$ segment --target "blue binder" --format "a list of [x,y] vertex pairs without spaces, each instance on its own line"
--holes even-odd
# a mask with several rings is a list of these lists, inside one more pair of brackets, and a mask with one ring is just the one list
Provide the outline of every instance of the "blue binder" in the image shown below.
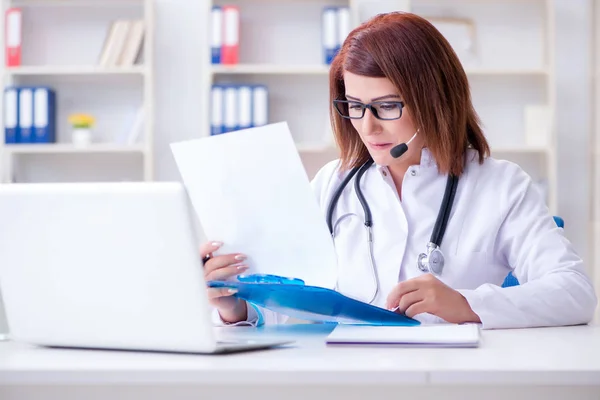
[[33,111],[34,115],[33,122],[33,129],[32,142],[37,143],[54,143],[56,140],[56,95],[53,89],[46,87],[36,87],[33,92],[34,106]]
[[239,130],[239,102],[238,85],[229,84],[220,86],[223,88],[223,133],[233,132]]
[[19,105],[18,107],[19,111],[19,134],[17,138],[17,143],[33,143],[34,125],[34,87],[21,87],[19,91],[19,99],[18,97]]
[[213,85],[211,91],[211,136],[218,135],[224,133],[224,88],[220,85]]
[[19,117],[19,87],[7,87],[4,92],[4,96],[5,140],[5,144],[13,144],[18,143],[20,134]]
[[337,7],[330,7],[328,6],[323,8],[322,15],[322,44],[324,55],[324,60],[325,64],[330,65],[335,57],[337,52],[338,40],[337,11]]
[[239,290],[234,296],[245,300],[252,304],[295,318],[312,321],[378,325],[411,326],[420,325],[419,321],[345,296],[336,291],[320,287],[304,285],[301,280],[289,280],[285,278],[263,279],[251,277],[243,281],[214,281],[208,282],[208,286],[218,288],[222,287],[233,288]]
[[238,127],[240,130],[249,128],[253,127],[253,87],[250,85],[240,85],[237,87],[238,95]]
[[218,6],[213,6],[211,12],[211,64],[221,64],[221,56],[223,37],[223,19],[222,8]]

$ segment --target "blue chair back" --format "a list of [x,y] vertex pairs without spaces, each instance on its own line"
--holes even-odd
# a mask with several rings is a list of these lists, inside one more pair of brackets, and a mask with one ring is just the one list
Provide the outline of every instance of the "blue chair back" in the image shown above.
[[[512,272],[507,275],[502,285],[503,288],[516,286],[520,285],[518,279],[514,276]],[[556,224],[559,228],[564,228],[564,220],[557,216],[553,216],[554,220]]]

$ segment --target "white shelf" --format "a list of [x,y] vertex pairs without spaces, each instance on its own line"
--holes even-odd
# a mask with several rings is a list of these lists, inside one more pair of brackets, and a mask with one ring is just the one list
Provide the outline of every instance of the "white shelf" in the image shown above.
[[141,6],[144,4],[144,0],[12,0],[11,6],[20,7],[43,7],[54,6],[61,7],[59,6],[68,7],[87,7],[91,6],[98,7],[120,7],[136,5],[137,6]]
[[132,145],[105,143],[93,143],[87,146],[78,146],[69,143],[41,144],[12,144],[4,145],[2,148],[10,154],[50,154],[81,153],[85,154],[96,153],[143,153],[145,150],[143,146],[138,144]]
[[469,67],[465,68],[467,75],[475,76],[479,75],[486,76],[491,76],[496,75],[500,76],[505,75],[511,76],[512,75],[516,76],[523,75],[549,75],[550,73],[548,68],[507,68],[492,69],[486,68],[468,68]]
[[[329,75],[329,65],[289,65],[267,64],[238,64],[236,65],[212,65],[211,68],[213,75],[226,74],[234,75],[241,74],[287,75]],[[549,74],[548,68],[502,68],[498,69],[476,68],[466,68],[465,70],[468,75],[476,76],[513,75],[545,75]]]
[[146,67],[142,65],[135,65],[137,66],[123,67],[112,67],[110,68],[98,66],[26,66],[5,68],[5,73],[8,75],[19,76],[31,76],[52,75],[57,76],[80,75],[144,75],[147,71]]
[[497,147],[491,146],[491,153],[519,153],[523,154],[544,153],[549,153],[553,150],[548,147],[543,147],[521,146],[522,147],[514,146],[508,146],[510,147],[502,146]]
[[300,65],[287,65],[265,64],[240,64],[236,65],[213,65],[211,69],[214,75],[221,74],[254,74],[277,75],[329,75],[329,66],[325,65],[308,65],[304,66]]
[[312,144],[308,143],[297,143],[296,146],[298,152],[305,153],[319,153],[326,152],[335,151],[336,149],[335,145],[331,144],[320,144],[316,143]]

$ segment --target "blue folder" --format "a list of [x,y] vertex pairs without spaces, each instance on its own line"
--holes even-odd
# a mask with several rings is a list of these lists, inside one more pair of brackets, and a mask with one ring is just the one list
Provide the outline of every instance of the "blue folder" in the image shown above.
[[252,304],[295,318],[311,321],[377,325],[383,325],[406,326],[419,325],[419,321],[398,313],[389,311],[345,296],[336,291],[320,287],[304,285],[299,279],[292,283],[276,283],[249,281],[212,281],[207,283],[211,287],[223,287],[234,288],[239,290],[234,296],[245,300]]

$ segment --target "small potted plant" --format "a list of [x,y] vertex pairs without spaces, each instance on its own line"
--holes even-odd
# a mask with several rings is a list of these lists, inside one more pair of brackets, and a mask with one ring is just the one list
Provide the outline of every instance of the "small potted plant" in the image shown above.
[[75,145],[83,146],[88,145],[92,142],[92,128],[95,122],[95,118],[88,114],[73,114],[68,117],[69,122],[72,126],[72,140]]

